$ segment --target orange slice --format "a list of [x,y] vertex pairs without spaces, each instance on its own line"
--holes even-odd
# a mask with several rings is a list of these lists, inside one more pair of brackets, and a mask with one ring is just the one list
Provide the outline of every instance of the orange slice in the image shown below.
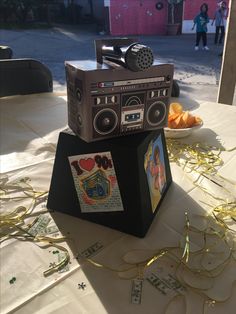
[[183,106],[179,103],[171,103],[170,105],[168,119],[168,127],[174,129],[190,128],[194,126],[198,125],[202,123],[202,119],[199,117],[192,115],[189,111],[185,111],[183,110]]
[[193,125],[198,125],[202,123],[202,119],[200,117],[196,116],[194,116],[194,120],[195,120]]
[[195,117],[188,112],[190,111],[186,111],[185,113],[184,111],[183,119],[185,124],[185,128],[189,128],[193,126],[195,122]]
[[179,114],[177,113],[172,113],[174,114],[169,114],[168,117],[168,122],[175,120],[177,117],[178,119]]
[[171,103],[170,106],[169,110],[170,114],[177,113],[181,113],[183,112],[183,108],[181,104],[179,103]]

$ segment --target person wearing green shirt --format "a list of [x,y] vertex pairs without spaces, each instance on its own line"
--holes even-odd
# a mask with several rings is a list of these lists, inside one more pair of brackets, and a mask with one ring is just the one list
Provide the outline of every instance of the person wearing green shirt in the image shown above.
[[199,50],[199,44],[201,39],[202,39],[203,45],[203,50],[209,50],[209,48],[207,46],[207,24],[209,23],[208,10],[208,5],[205,3],[203,3],[200,8],[200,12],[194,19],[194,24],[192,28],[192,30],[196,27],[196,41],[195,50]]

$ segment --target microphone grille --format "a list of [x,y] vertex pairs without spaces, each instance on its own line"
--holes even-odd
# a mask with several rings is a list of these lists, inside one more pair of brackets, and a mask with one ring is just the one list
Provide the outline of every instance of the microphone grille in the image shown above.
[[142,71],[147,69],[150,68],[153,63],[154,59],[153,53],[151,49],[148,47],[144,45],[138,44],[133,44],[129,49],[126,54],[126,64],[129,69],[133,71]]

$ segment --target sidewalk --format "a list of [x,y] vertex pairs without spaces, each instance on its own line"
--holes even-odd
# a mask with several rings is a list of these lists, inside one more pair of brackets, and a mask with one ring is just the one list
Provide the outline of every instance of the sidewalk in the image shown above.
[[[64,63],[65,60],[95,60],[94,40],[109,37],[96,34],[91,28],[72,27],[59,25],[51,29],[33,30],[0,30],[0,44],[10,46],[13,50],[13,58],[34,58],[46,64],[52,72],[54,80],[54,91],[66,90]],[[213,34],[208,34],[208,45],[211,51],[194,51],[195,39],[195,35],[165,36],[139,36],[139,41],[144,44],[148,45],[153,51],[156,59],[161,61],[175,64],[175,73],[174,78],[178,80],[181,92],[181,99],[191,99],[211,101],[216,101],[217,97],[219,79],[220,77],[221,59],[219,55],[223,48],[222,46],[215,46],[213,43]],[[191,103],[185,105],[191,108]]]

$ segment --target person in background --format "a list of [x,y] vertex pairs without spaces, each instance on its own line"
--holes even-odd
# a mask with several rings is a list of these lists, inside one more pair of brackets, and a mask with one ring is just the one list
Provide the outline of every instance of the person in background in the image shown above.
[[[215,27],[216,27],[214,43],[217,44],[218,42],[218,37],[219,39],[219,44],[222,44],[223,42],[224,37],[225,33],[225,29],[227,13],[227,9],[226,2],[224,1],[222,1],[218,3],[219,8],[216,10],[213,21],[212,20],[212,25],[213,25],[215,21]],[[220,36],[219,38],[219,34],[220,32]]]
[[192,28],[193,31],[196,25],[196,41],[195,50],[199,50],[199,44],[201,39],[202,39],[203,45],[203,50],[209,50],[208,46],[207,45],[207,24],[209,23],[208,10],[208,5],[205,3],[203,3],[200,8],[200,12],[194,19],[194,24]]

